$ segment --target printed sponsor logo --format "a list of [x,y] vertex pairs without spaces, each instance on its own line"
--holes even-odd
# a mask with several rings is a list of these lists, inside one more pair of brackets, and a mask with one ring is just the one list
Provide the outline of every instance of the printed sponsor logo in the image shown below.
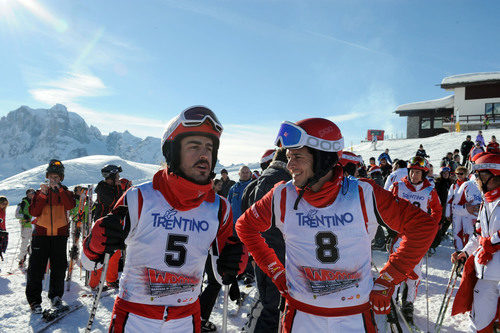
[[190,219],[180,216],[176,216],[178,212],[174,209],[168,209],[163,215],[159,213],[152,213],[153,221],[153,227],[162,227],[167,230],[171,230],[176,229],[184,231],[191,231],[202,232],[207,231],[209,227],[209,223],[204,220],[198,221],[194,219]]
[[358,272],[350,272],[321,268],[316,268],[304,266],[300,268],[306,280],[308,281],[310,289],[314,294],[323,295],[334,293],[351,288],[359,283],[362,275]]
[[146,277],[149,284],[149,291],[152,296],[158,297],[167,296],[189,291],[193,291],[196,286],[198,285],[199,281],[197,278],[170,272],[162,271],[150,268],[146,268]]
[[326,215],[318,215],[318,210],[313,209],[306,213],[296,213],[298,220],[299,226],[306,226],[310,228],[326,227],[330,228],[331,227],[348,224],[352,222],[354,218],[352,213],[347,212],[339,215],[335,214],[330,216]]
[[180,298],[176,301],[179,303],[181,303],[192,302],[194,299],[192,296],[191,298],[182,299]]
[[413,193],[409,193],[403,192],[402,195],[403,198],[412,202],[415,201],[424,201],[425,199],[425,197],[421,195]]

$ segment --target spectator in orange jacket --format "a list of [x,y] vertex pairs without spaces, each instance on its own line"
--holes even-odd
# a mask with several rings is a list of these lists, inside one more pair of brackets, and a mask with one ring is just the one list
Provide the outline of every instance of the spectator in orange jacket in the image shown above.
[[50,161],[46,171],[46,181],[34,195],[32,203],[29,208],[30,215],[37,217],[31,243],[31,253],[28,267],[26,287],[26,297],[33,313],[42,313],[41,303],[42,281],[49,259],[50,261],[50,283],[48,295],[53,307],[57,309],[63,306],[61,298],[64,292],[64,281],[67,264],[66,251],[69,228],[68,211],[75,207],[75,200],[72,193],[61,183],[64,179],[64,165],[56,159]]

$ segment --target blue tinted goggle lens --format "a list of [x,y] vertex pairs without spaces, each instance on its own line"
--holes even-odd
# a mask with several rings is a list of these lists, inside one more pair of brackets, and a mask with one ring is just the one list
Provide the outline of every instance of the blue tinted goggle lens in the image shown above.
[[284,148],[289,147],[298,146],[299,143],[302,135],[301,131],[297,128],[289,124],[285,123],[283,123],[280,128],[276,141],[276,144],[281,144]]

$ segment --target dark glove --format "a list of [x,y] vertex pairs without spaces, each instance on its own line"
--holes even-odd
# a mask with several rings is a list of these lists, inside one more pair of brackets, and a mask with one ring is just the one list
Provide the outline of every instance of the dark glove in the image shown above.
[[243,244],[239,241],[237,237],[231,235],[228,239],[217,260],[217,270],[219,274],[223,277],[223,284],[227,285],[231,283],[237,275],[242,261],[243,249]]
[[127,206],[118,206],[109,214],[98,220],[95,224],[90,235],[85,240],[84,252],[89,259],[93,261],[102,261],[104,257],[104,253],[108,253],[112,254],[117,250],[126,248],[124,241],[128,233],[128,228],[121,223],[121,222],[127,214],[128,210]]

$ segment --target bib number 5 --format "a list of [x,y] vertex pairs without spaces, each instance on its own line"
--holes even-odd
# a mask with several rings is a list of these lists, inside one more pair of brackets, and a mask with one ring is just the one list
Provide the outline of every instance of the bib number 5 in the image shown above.
[[187,251],[186,247],[184,246],[188,241],[188,236],[184,235],[170,234],[168,237],[166,247],[164,261],[168,266],[175,267],[181,267],[185,262]]

